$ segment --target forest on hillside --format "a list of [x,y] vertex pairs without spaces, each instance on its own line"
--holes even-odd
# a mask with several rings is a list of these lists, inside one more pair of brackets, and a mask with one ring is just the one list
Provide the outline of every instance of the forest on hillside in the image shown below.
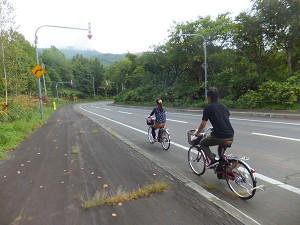
[[[182,22],[175,22],[169,33],[168,41],[161,45],[154,46],[152,51],[139,54],[127,53],[124,58],[111,64],[104,65],[97,57],[91,58],[78,54],[69,59],[60,50],[53,46],[49,49],[44,49],[39,55],[40,64],[45,66],[45,81],[48,97],[56,97],[56,88],[57,82],[73,81],[73,85],[67,84],[61,84],[59,91],[60,96],[69,99],[73,97],[103,99],[107,96],[114,96],[116,102],[128,104],[143,104],[153,102],[159,96],[165,104],[179,106],[196,106],[201,107],[205,105],[205,67],[204,45],[207,52],[207,86],[219,88],[221,100],[230,107],[243,108],[300,109],[300,0],[253,0],[253,5],[250,11],[244,12],[233,18],[230,13],[222,13],[215,19],[199,16],[196,21]],[[1,31],[0,92],[0,102],[7,102],[12,97],[20,95],[38,95],[38,84],[37,79],[30,71],[35,65],[35,49],[16,29],[13,22],[13,8],[9,7],[8,1],[0,0],[1,15],[0,20]],[[196,34],[201,36],[185,36],[183,44],[180,37],[180,29],[186,34]]]
[[112,64],[119,61],[120,60],[125,58],[126,54],[126,53],[121,54],[103,53],[99,52],[95,50],[79,50],[73,47],[69,47],[67,48],[63,48],[59,49],[66,57],[66,58],[70,60],[75,56],[78,54],[81,55],[86,58],[97,58],[104,66]]

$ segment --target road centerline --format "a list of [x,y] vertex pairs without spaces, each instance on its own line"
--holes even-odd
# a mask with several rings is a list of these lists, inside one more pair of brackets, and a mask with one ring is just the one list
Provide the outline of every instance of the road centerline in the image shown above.
[[262,136],[271,137],[281,139],[289,140],[296,141],[300,141],[300,139],[286,137],[273,135],[266,134],[253,132],[251,134]]
[[119,113],[131,115],[133,113],[121,111],[118,111]]
[[177,120],[167,119],[165,120],[175,122],[181,123],[185,123],[185,124],[189,122]]

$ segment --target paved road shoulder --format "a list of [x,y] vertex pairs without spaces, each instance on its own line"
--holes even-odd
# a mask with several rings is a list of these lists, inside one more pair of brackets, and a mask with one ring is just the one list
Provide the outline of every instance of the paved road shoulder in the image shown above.
[[[73,109],[72,105],[60,107],[48,120],[46,124],[31,134],[28,139],[24,140],[17,149],[11,152],[8,160],[0,162],[0,224],[200,224],[242,224],[240,222],[192,189],[118,138],[112,133],[108,132],[96,123]],[[171,185],[165,193],[152,195],[151,197],[139,199],[128,202],[123,202],[122,206],[103,206],[87,210],[82,207],[80,198],[92,197],[99,190],[114,194],[120,189],[128,192],[155,181],[167,181]]]

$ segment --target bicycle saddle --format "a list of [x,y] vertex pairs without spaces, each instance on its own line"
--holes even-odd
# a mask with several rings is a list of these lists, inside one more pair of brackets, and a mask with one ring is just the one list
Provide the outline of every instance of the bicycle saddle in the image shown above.
[[227,141],[227,142],[222,143],[218,146],[224,147],[226,147],[230,148],[233,142],[231,141]]

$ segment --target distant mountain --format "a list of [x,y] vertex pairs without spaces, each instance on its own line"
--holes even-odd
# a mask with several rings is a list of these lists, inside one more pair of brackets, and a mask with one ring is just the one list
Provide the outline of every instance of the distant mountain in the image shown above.
[[76,54],[80,54],[86,58],[96,58],[104,65],[106,65],[113,64],[113,63],[125,58],[125,57],[127,53],[121,54],[102,53],[95,50],[82,50],[76,49],[72,47],[70,47],[66,48],[59,49],[66,57],[68,59],[72,59]]

